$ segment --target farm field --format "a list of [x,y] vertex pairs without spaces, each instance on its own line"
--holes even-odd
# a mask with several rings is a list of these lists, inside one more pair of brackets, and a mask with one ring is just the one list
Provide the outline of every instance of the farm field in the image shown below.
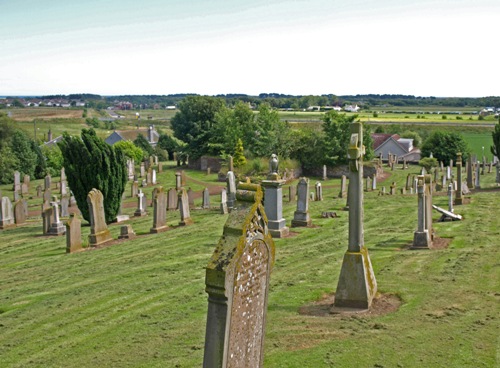
[[[494,173],[481,176],[482,189],[472,193],[470,205],[456,206],[455,211],[464,217],[463,221],[438,223],[439,213],[432,213],[437,237],[451,240],[448,248],[423,251],[407,250],[416,228],[417,198],[413,195],[378,196],[378,192],[365,192],[365,240],[375,272],[380,293],[397,297],[402,302],[397,310],[387,314],[342,316],[329,314],[325,298],[335,290],[347,241],[347,212],[341,210],[346,200],[338,197],[340,179],[322,181],[325,201],[309,203],[314,228],[292,228],[292,237],[276,240],[276,262],[271,275],[265,345],[265,367],[491,367],[498,365],[499,281],[500,192],[494,182]],[[179,212],[166,213],[170,230],[160,234],[149,234],[153,215],[128,220],[139,237],[97,249],[66,255],[64,237],[41,236],[41,219],[34,214],[25,226],[0,231],[0,353],[3,367],[193,367],[202,365],[207,305],[204,269],[220,236],[226,217],[214,210],[192,210],[193,226],[177,227]],[[197,191],[206,186],[218,186],[217,175],[187,170],[187,185]],[[417,174],[420,168],[411,165],[409,170],[389,171],[386,181],[378,183],[379,188],[395,181],[401,188],[408,173]],[[169,162],[158,176],[159,183],[169,189],[175,182],[175,167]],[[133,214],[135,202],[127,185],[124,214]],[[284,198],[284,215],[289,226],[296,204]],[[437,192],[432,203],[447,208],[447,196]],[[320,213],[327,210],[337,211],[339,218],[322,219]],[[12,197],[11,185],[0,186],[4,195]],[[29,199],[31,209],[39,208],[41,199]],[[119,225],[114,224],[109,227],[114,238],[118,237]],[[81,228],[84,240],[90,231],[88,226]],[[219,198],[212,195],[212,206],[217,207]],[[152,186],[145,191],[150,199]],[[319,178],[310,178],[311,186]]]

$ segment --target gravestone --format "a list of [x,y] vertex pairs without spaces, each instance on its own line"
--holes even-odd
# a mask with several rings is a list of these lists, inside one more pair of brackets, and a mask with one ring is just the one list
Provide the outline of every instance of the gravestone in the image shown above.
[[425,220],[426,226],[426,230],[428,230],[429,235],[431,239],[431,242],[434,238],[434,233],[432,225],[432,179],[430,175],[426,175],[424,176],[425,186],[425,205],[426,215]]
[[163,171],[163,166],[162,162],[159,162],[158,165],[158,173],[162,173]]
[[326,181],[327,179],[327,166],[325,165],[323,165],[323,178],[322,176],[323,181]]
[[474,182],[475,188],[481,189],[480,180],[480,162],[478,161],[476,166],[475,177],[475,184]]
[[182,186],[182,181],[181,174],[180,172],[176,172],[175,174],[176,180],[176,184],[175,188],[176,190],[180,190]]
[[233,163],[234,161],[232,156],[230,154],[228,157],[228,171],[234,172],[234,163]]
[[392,182],[392,184],[390,186],[390,195],[396,195],[396,182]]
[[188,195],[185,189],[183,188],[182,188],[178,195],[179,208],[180,212],[180,219],[179,226],[185,226],[193,224],[193,222],[190,216],[189,202]]
[[26,185],[29,189],[30,183],[30,176],[28,175],[24,175],[23,178],[23,183],[26,184]]
[[202,208],[205,209],[209,209],[210,207],[210,194],[208,188],[205,188],[202,193]]
[[363,145],[363,130],[361,122],[354,122],[350,124],[351,136],[348,149],[347,156],[349,160],[349,193],[348,197],[349,205],[349,235],[348,248],[344,256],[341,270],[335,294],[335,300],[334,304],[336,308],[342,307],[362,309],[370,308],[373,299],[377,291],[377,284],[367,249],[364,244],[363,216],[363,157],[365,153],[365,148]]
[[24,197],[25,196],[29,194],[29,184],[27,184],[23,182],[21,185],[21,193]]
[[268,225],[269,231],[272,237],[280,238],[289,235],[289,229],[286,225],[286,221],[283,217],[282,188],[284,181],[280,180],[278,173],[278,159],[276,154],[272,154],[270,162],[270,171],[267,177],[267,180],[263,180],[261,184],[265,191],[265,199],[264,203],[265,211],[268,217]]
[[424,177],[419,175],[418,179],[418,185],[417,189],[418,197],[418,218],[417,231],[414,232],[413,248],[429,248],[432,244],[430,235],[428,229],[426,229],[426,217],[428,214],[426,210],[426,191]]
[[41,206],[42,219],[42,223],[43,235],[48,235],[48,234],[50,227],[52,216],[52,207],[51,207],[49,202],[45,201]]
[[131,185],[131,197],[136,197],[138,193],[139,189],[139,183],[136,181],[134,181]]
[[[406,190],[410,190],[410,189],[412,185],[412,179],[411,174],[408,174],[406,180],[406,184],[405,186]],[[436,173],[439,171],[435,170],[435,174]]]
[[27,202],[24,200],[18,200],[14,205],[14,221],[17,226],[25,225],[26,223],[26,217],[25,204],[22,202]]
[[68,196],[63,196],[61,199],[61,217],[69,217],[69,202],[70,200]]
[[38,198],[42,197],[43,193],[41,184],[40,186],[39,184],[36,188],[36,197]]
[[68,193],[67,182],[65,181],[61,181],[60,186],[60,192],[61,196],[66,196]]
[[225,188],[223,188],[221,192],[221,204],[220,206],[221,214],[226,214],[228,213],[227,198],[227,193]]
[[261,203],[262,193],[259,189],[255,202],[250,208],[239,206],[232,211],[224,227],[223,234],[206,268],[206,290],[208,294],[208,306],[203,367],[241,367],[255,368],[263,366],[265,328],[267,304],[269,289],[269,280],[275,257],[275,247],[265,220],[264,208]]
[[368,192],[371,190],[371,178],[368,176],[365,181],[365,191]]
[[135,172],[135,164],[133,159],[127,159],[127,169],[128,179],[131,180],[134,178]]
[[293,185],[290,185],[289,188],[289,202],[295,201],[296,197],[296,193],[297,187]]
[[341,179],[339,195],[338,197],[341,198],[346,198],[347,193],[346,184],[347,180],[345,175],[342,175]]
[[446,180],[451,180],[451,168],[452,167],[448,166],[446,168]]
[[50,225],[48,232],[48,235],[57,235],[55,236],[63,235],[65,234],[66,228],[62,222],[60,221],[59,210],[59,206],[56,198],[54,196],[54,201],[50,202],[52,209],[52,213]]
[[46,190],[51,188],[51,177],[52,176],[49,175],[45,176],[44,181],[44,189]]
[[19,199],[20,201],[21,196],[19,192],[18,191],[14,191],[13,194],[13,201],[14,203],[18,201]]
[[453,188],[453,184],[450,183],[448,187],[448,211],[453,213],[454,212],[453,203],[453,194],[454,190]]
[[462,205],[463,203],[463,191],[462,186],[463,188],[462,169],[462,154],[460,151],[457,155],[456,165],[457,169],[457,189],[455,193],[455,205]]
[[193,209],[195,207],[194,200],[194,191],[189,187],[187,192],[188,198],[188,204],[190,209]]
[[89,236],[89,246],[97,246],[104,243],[112,240],[109,230],[105,221],[105,216],[103,202],[103,196],[101,192],[96,189],[92,189],[89,193],[87,197],[87,203],[89,208],[90,222],[91,227]]
[[143,178],[146,176],[146,172],[145,163],[143,162],[141,162],[140,167],[140,177]]
[[322,186],[320,182],[316,182],[315,187],[315,197],[316,201],[322,201],[323,199],[322,190]]
[[467,185],[469,189],[474,189],[473,169],[472,159],[472,155],[469,155],[469,159],[468,157],[466,168],[467,172]]
[[309,212],[309,180],[304,177],[299,180],[297,186],[297,190],[298,194],[297,205],[296,211],[294,213],[294,217],[291,223],[291,227],[306,227],[311,225],[311,220]]
[[77,252],[83,250],[82,246],[81,229],[81,220],[75,214],[71,214],[70,218],[66,223],[66,253],[72,253]]
[[141,187],[147,187],[148,185],[146,179],[143,179],[141,183]]
[[372,189],[374,192],[377,188],[377,179],[376,174],[373,174],[372,181]]
[[236,198],[236,186],[234,173],[230,170],[227,174],[226,178],[227,190],[227,206],[229,210],[233,208]]
[[20,172],[19,171],[15,171],[14,174],[14,180],[13,191],[16,192],[20,192],[21,190]]
[[181,170],[180,175],[181,173],[181,185],[182,187],[186,186],[187,179],[186,174],[184,170]]
[[163,188],[161,186],[157,188],[157,193],[153,200],[153,226],[150,230],[151,233],[158,233],[164,231],[168,229],[166,222],[166,216],[167,198]]
[[156,185],[157,183],[157,179],[156,170],[154,169],[152,170],[151,179],[151,184]]
[[52,197],[51,190],[49,189],[45,189],[43,195],[43,199],[44,203],[46,201],[50,201]]
[[146,181],[148,185],[152,184],[152,168],[150,167],[147,171],[146,177]]
[[146,208],[147,199],[145,195],[142,191],[143,190],[139,190],[139,192],[137,196],[138,200],[138,203],[136,211],[134,212],[134,216],[139,217],[147,215]]
[[207,167],[206,175],[210,175],[211,173],[211,168],[209,167]]
[[131,239],[136,237],[136,235],[132,228],[133,227],[129,224],[125,225],[122,225],[120,228],[120,234],[118,237],[118,239]]
[[154,201],[158,193],[159,189],[158,187],[155,187],[152,192],[152,194],[151,205],[149,206],[154,207]]
[[178,195],[176,189],[172,188],[168,190],[167,195],[167,210],[169,211],[176,210],[178,207]]

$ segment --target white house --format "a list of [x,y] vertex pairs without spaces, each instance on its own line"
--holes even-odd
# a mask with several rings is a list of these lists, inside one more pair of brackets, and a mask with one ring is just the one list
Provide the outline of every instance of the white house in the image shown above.
[[361,108],[357,106],[357,104],[355,105],[346,105],[344,106],[344,110],[350,112],[358,112],[360,109]]
[[373,133],[372,136],[374,153],[377,158],[382,153],[382,159],[387,159],[389,154],[389,153],[397,156],[401,159],[405,159],[409,162],[418,162],[421,158],[421,153],[419,149],[413,146],[413,139],[403,138],[396,134]]

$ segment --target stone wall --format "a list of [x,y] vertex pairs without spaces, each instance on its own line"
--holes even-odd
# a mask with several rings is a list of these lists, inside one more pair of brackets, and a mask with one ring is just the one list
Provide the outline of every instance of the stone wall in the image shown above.
[[[340,178],[344,175],[349,178],[349,167],[346,165],[340,165],[342,166],[331,167],[327,167],[327,174],[328,178]],[[377,172],[377,167],[370,165],[371,166],[364,165],[363,172],[363,177],[368,177],[368,176],[372,177],[376,172],[378,177],[381,172]],[[305,175],[317,177],[322,177],[323,173],[323,168],[316,168],[305,171],[304,169]]]
[[190,159],[188,164],[188,168],[193,169],[205,171],[210,167],[212,173],[213,172],[217,172],[221,169],[223,161],[221,158],[215,157],[205,156],[203,156],[195,160]]

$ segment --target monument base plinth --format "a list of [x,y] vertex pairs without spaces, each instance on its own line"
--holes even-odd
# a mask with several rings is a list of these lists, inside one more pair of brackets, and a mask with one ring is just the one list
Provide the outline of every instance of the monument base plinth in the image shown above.
[[428,249],[431,247],[432,243],[431,238],[429,235],[428,231],[425,230],[421,232],[417,231],[414,233],[414,237],[413,244],[411,248],[414,249]]
[[277,230],[273,230],[269,229],[269,234],[274,238],[282,238],[287,236],[288,234],[289,236],[289,229],[288,227],[284,227],[282,228]]
[[164,226],[160,227],[152,228],[150,230],[150,233],[160,233],[168,230],[169,229],[168,226]]
[[54,235],[56,236],[65,235],[66,231],[66,227],[61,223],[52,223],[48,231],[47,235]]
[[464,203],[463,198],[455,198],[454,203],[454,205],[463,205]]
[[340,275],[335,295],[335,301],[334,306],[344,308],[367,309],[371,306],[372,301],[377,291],[377,285],[373,270],[367,249],[363,247],[360,252],[355,252],[347,251],[344,256]]
[[99,245],[107,242],[113,240],[108,229],[105,230],[95,234],[90,234],[88,237],[90,246],[97,246]]
[[311,226],[312,222],[311,221],[309,212],[295,211],[294,213],[294,217],[291,223],[291,227],[304,227]]
[[184,220],[179,222],[179,226],[185,226],[192,225],[194,223],[192,219],[190,218]]

